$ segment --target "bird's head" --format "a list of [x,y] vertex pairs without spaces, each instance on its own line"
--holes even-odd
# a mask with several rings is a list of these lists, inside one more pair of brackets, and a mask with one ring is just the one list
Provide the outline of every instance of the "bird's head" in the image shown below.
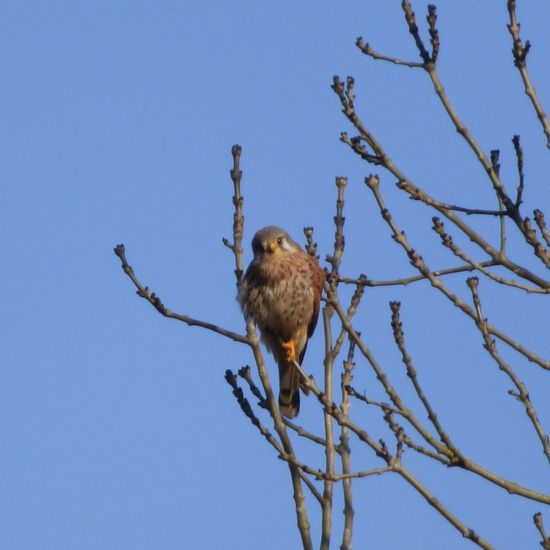
[[299,247],[283,229],[275,226],[267,226],[256,233],[252,241],[252,247],[254,254],[254,258],[258,260],[266,258],[276,258],[286,253],[293,253],[299,250]]

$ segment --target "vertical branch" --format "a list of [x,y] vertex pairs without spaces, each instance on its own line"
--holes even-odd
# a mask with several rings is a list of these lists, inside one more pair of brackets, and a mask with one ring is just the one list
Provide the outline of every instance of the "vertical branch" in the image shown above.
[[525,406],[525,411],[531,422],[541,442],[544,454],[550,463],[550,441],[541,424],[535,409],[530,399],[529,393],[526,387],[509,364],[505,362],[498,352],[495,341],[490,336],[487,327],[487,319],[483,317],[480,298],[478,292],[479,279],[476,277],[471,277],[467,279],[467,283],[471,291],[476,313],[476,323],[482,335],[484,343],[484,347],[496,362],[500,370],[504,372],[515,386],[518,392],[511,390],[508,392]]
[[540,534],[542,539],[540,543],[541,547],[545,550],[550,550],[550,537],[547,536],[544,525],[543,520],[542,513],[538,512],[534,514],[533,519],[535,525]]
[[[499,220],[500,224],[500,245],[499,250],[500,254],[504,256],[506,251],[506,233],[505,216],[501,215]],[[497,149],[490,151],[490,156],[491,164],[494,170],[498,177],[500,176],[500,166],[499,159],[500,151]],[[501,197],[497,192],[497,196],[499,211],[504,213],[505,211],[504,205]]]
[[526,59],[532,44],[527,40],[524,45],[519,34],[521,25],[517,22],[516,13],[516,0],[508,0],[507,5],[509,16],[509,21],[508,28],[513,40],[513,46],[512,51],[515,65],[519,71],[524,85],[525,92],[531,101],[541,125],[547,140],[547,147],[550,148],[550,124],[530,79],[526,64]]
[[520,144],[520,135],[514,135],[512,141],[513,143],[517,161],[518,177],[518,184],[515,205],[516,208],[519,208],[522,202],[523,193],[524,187],[524,176],[523,167],[524,159],[523,150]]
[[233,166],[230,171],[230,175],[234,188],[234,193],[232,200],[234,206],[233,225],[233,243],[230,243],[227,239],[223,238],[223,244],[229,248],[233,252],[235,259],[235,271],[237,288],[243,275],[243,254],[242,243],[244,219],[243,212],[243,207],[244,199],[241,194],[240,187],[242,172],[240,169],[240,158],[242,150],[241,146],[237,144],[232,147],[231,151],[233,159]]
[[[415,14],[408,0],[402,0],[402,7],[409,30],[414,39],[420,55],[425,66],[429,64],[432,60],[419,34],[419,30],[416,21]],[[434,29],[435,27],[435,7],[431,6],[433,12],[432,15]],[[430,23],[429,18],[428,21]]]
[[390,307],[392,313],[391,324],[395,342],[402,356],[402,360],[406,368],[407,374],[413,384],[415,391],[422,403],[428,415],[428,417],[438,434],[441,442],[445,445],[449,452],[448,453],[450,459],[455,462],[460,461],[461,457],[461,453],[452,442],[439,421],[436,413],[420,385],[418,379],[412,360],[406,349],[404,337],[404,333],[400,316],[400,310],[401,306],[400,302],[392,301]]
[[[510,199],[502,182],[482,149],[469,130],[459,117],[448,97],[437,72],[435,64],[428,54],[420,36],[413,11],[408,1],[403,0],[402,5],[410,32],[413,36],[420,54],[424,62],[424,68],[430,77],[435,91],[457,131],[466,141],[485,170],[495,191],[502,201],[508,214],[520,231],[528,244],[532,246],[535,254],[547,268],[550,268],[550,254],[539,242],[535,232],[531,227],[529,220],[521,217],[519,210]],[[550,126],[529,79],[525,65],[525,58],[530,46],[528,42],[523,47],[519,35],[519,27],[515,20],[515,0],[508,0],[508,7],[511,21],[509,28],[514,38],[514,56],[526,87],[526,92],[532,100],[540,120],[543,124],[548,140],[547,146],[550,147]],[[391,169],[389,164],[385,163],[386,168]],[[348,106],[353,111],[353,103]]]
[[[324,484],[322,515],[322,536],[320,548],[324,550],[328,550],[330,546],[333,493],[333,481],[329,480],[333,478],[334,472],[335,458],[333,418],[329,412],[325,410],[324,417],[326,445],[325,452],[325,465],[327,477]],[[343,228],[345,220],[343,216],[344,200],[344,191],[347,184],[347,177],[337,177],[335,181],[337,188],[336,214],[334,218],[336,229],[333,256],[327,256],[327,260],[332,266],[331,274],[334,278],[329,278],[329,284],[336,293],[338,271],[344,249],[345,242],[343,232]],[[334,313],[333,307],[328,303],[323,309],[323,317],[325,340],[324,378],[324,393],[329,402],[333,402],[333,366],[338,350],[333,347],[331,324],[331,319]]]
[[335,228],[336,226],[334,249],[333,255],[327,256],[326,259],[331,266],[333,275],[337,275],[345,245],[345,240],[343,230],[345,219],[343,215],[344,203],[344,194],[348,181],[347,177],[337,177],[335,181],[337,189],[336,214],[334,218]]
[[[475,312],[457,295],[450,291],[432,271],[428,267],[422,258],[411,246],[408,242],[404,233],[397,226],[393,220],[390,212],[386,207],[379,188],[379,180],[377,176],[370,175],[365,180],[366,185],[372,192],[379,207],[382,217],[392,230],[392,237],[406,252],[413,266],[425,277],[429,280],[433,287],[437,289],[445,295],[452,303],[466,314],[475,322],[476,320]],[[526,357],[527,359],[536,363],[546,370],[550,370],[550,362],[534,354],[490,324],[487,324],[487,329],[489,333],[495,336]],[[550,285],[541,278],[542,288]],[[450,219],[454,220],[448,211],[445,215]],[[518,269],[513,269],[514,273],[518,273]]]
[[318,247],[316,243],[313,238],[313,231],[314,233],[313,227],[308,226],[303,228],[303,231],[306,238],[306,245],[305,249],[308,254],[313,257],[319,259],[317,252]]
[[[343,487],[344,505],[344,528],[340,550],[351,550],[354,514],[352,494],[352,479],[348,477],[343,479],[342,483]],[[347,358],[344,362],[344,371],[342,375],[341,391],[342,401],[340,408],[345,416],[349,416],[350,405],[348,392],[345,388],[351,384],[353,376],[353,370],[355,365],[353,361],[355,346],[355,342],[349,339],[349,349]],[[349,429],[345,426],[341,427],[340,442],[340,451],[342,467],[342,473],[345,475],[351,473],[349,438]]]
[[268,374],[260,348],[260,344],[253,321],[247,320],[247,337],[254,356],[258,371],[259,376],[263,386],[269,411],[274,421],[274,427],[279,437],[285,452],[291,458],[288,462],[293,489],[293,494],[298,528],[300,533],[304,550],[313,550],[313,545],[311,540],[310,527],[301,480],[301,475],[299,467],[295,463],[296,457],[276,400],[273,392]]
[[[325,450],[325,471],[327,478],[324,482],[322,513],[322,533],[320,546],[321,550],[328,550],[330,546],[331,531],[332,521],[333,483],[335,455],[333,427],[333,418],[325,409],[324,414],[325,437],[326,441]],[[326,399],[331,403],[333,399],[333,378],[332,380],[334,358],[332,352],[332,334],[330,321],[333,314],[332,308],[328,305],[323,308],[323,320],[325,339],[324,380],[325,393]]]
[[486,550],[495,550],[492,545],[477,534],[473,529],[469,528],[464,524],[445,507],[439,501],[436,497],[409,472],[399,462],[393,466],[393,470],[399,474],[404,479],[413,487],[414,487],[419,494],[423,496],[427,503],[434,507],[443,517],[461,533],[463,537],[468,539],[482,548]]
[[[291,478],[297,523],[304,550],[313,550],[313,546],[310,531],[310,526],[302,483],[303,475],[301,471],[276,400],[274,396],[267,370],[261,353],[259,340],[257,336],[255,324],[252,320],[247,320],[247,335],[246,342],[252,349],[261,382],[263,387],[268,408],[285,454],[289,469]],[[241,194],[240,189],[242,174],[240,167],[240,159],[242,150],[240,145],[234,145],[231,151],[233,159],[233,166],[230,173],[234,188],[233,203],[234,207],[233,224],[233,244],[223,238],[224,245],[231,249],[235,258],[235,273],[238,287],[243,275],[242,247],[243,227],[244,223],[243,208],[244,199]]]

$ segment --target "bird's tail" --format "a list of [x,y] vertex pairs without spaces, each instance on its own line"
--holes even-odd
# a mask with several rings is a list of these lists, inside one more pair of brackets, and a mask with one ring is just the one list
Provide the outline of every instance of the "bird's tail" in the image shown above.
[[299,412],[300,404],[300,377],[298,371],[292,363],[288,363],[285,359],[279,362],[279,407],[282,415],[290,419],[296,417]]

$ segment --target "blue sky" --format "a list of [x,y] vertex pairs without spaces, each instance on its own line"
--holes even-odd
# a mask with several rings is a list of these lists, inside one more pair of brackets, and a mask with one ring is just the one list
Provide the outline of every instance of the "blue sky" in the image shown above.
[[[348,248],[341,271],[383,280],[413,273],[380,218],[362,179],[374,169],[353,156],[338,140],[340,131],[349,129],[330,86],[334,74],[355,76],[358,109],[371,129],[411,179],[443,200],[493,208],[495,199],[482,170],[443,114],[425,73],[369,61],[353,45],[360,34],[379,51],[408,59],[417,58],[397,1],[299,2],[144,1],[98,0],[93,2],[8,0],[0,6],[1,145],[4,182],[0,192],[3,307],[0,382],[0,547],[14,550],[55,549],[298,548],[288,471],[240,412],[222,374],[252,361],[249,351],[231,341],[162,318],[135,294],[111,249],[121,241],[141,281],[153,288],[172,309],[240,331],[245,331],[236,301],[232,257],[220,242],[231,233],[230,145],[242,143],[247,246],[256,228],[278,223],[302,242],[301,227],[313,224],[322,258],[332,250],[335,176],[348,175],[346,226]],[[549,492],[548,471],[521,407],[506,394],[509,385],[483,351],[472,325],[424,283],[408,288],[368,290],[357,322],[371,347],[405,397],[413,397],[390,336],[388,299],[401,299],[407,340],[421,377],[447,427],[473,459],[504,476]],[[441,34],[440,73],[452,101],[485,150],[500,148],[503,177],[515,187],[515,163],[510,138],[520,132],[526,153],[526,212],[538,206],[550,216],[549,157],[541,131],[512,62],[505,1],[446,2],[438,2]],[[356,548],[461,548],[469,546],[419,497],[394,476],[356,482]],[[534,547],[538,541],[530,516],[543,505],[523,502],[464,473],[446,470],[408,453],[410,468],[460,517],[499,548]],[[547,358],[548,300],[481,283],[480,291],[490,320]],[[543,105],[550,106],[549,39],[550,6],[531,0],[517,1],[523,36],[533,43],[528,65]],[[381,174],[384,190],[402,227],[434,268],[456,264],[430,232],[430,211],[399,196],[388,177]],[[543,423],[550,424],[547,375],[506,350],[504,354],[528,385]],[[356,386],[383,398],[365,364],[358,360]],[[321,333],[310,343],[305,369],[321,373]],[[359,470],[379,465],[373,456],[357,447],[352,459]],[[354,406],[377,437],[385,435],[375,413]],[[302,412],[304,425],[319,426],[311,397]],[[448,284],[467,299],[464,277],[455,277]],[[522,261],[521,242],[510,235],[510,247]],[[479,224],[496,240],[495,223]],[[422,23],[425,3],[413,2]],[[322,459],[305,450],[312,463]]]

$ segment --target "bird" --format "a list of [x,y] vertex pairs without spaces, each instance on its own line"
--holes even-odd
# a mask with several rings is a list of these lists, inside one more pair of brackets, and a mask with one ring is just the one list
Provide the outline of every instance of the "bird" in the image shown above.
[[320,303],[325,275],[316,258],[308,254],[281,228],[274,226],[268,226],[257,231],[252,240],[252,249],[254,256],[239,284],[238,299],[245,318],[252,319],[259,328],[262,340],[277,362],[279,370],[279,408],[282,415],[290,419],[298,415],[300,404],[300,387],[307,394],[307,386],[300,382],[300,376],[294,364],[295,360],[301,365],[306,351],[309,338],[313,335],[319,315]]

